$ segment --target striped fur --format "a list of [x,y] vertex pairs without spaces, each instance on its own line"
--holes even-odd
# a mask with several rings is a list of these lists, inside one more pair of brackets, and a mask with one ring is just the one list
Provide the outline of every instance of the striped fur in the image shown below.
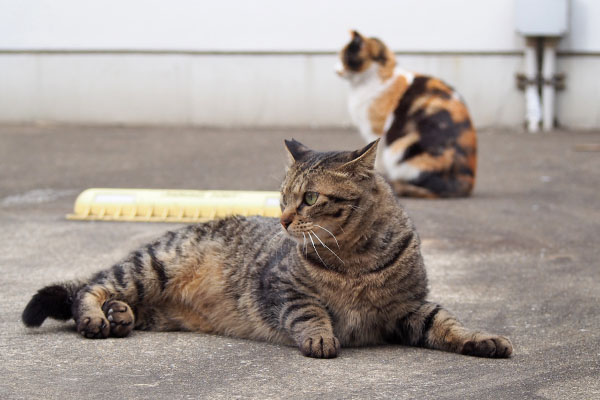
[[387,177],[398,195],[429,198],[469,196],[475,184],[477,157],[476,134],[465,103],[457,92],[439,79],[409,72],[397,68],[394,54],[378,39],[364,37],[354,30],[351,40],[340,53],[341,62],[337,73],[351,82],[349,103],[350,113],[362,136],[368,141],[383,138],[376,168]]
[[88,338],[124,337],[133,329],[154,330],[182,330],[211,333],[295,345],[307,356],[328,358],[337,356],[340,347],[393,343],[420,346],[479,356],[508,357],[513,350],[507,338],[466,329],[444,308],[427,300],[427,281],[417,233],[405,212],[398,203],[389,185],[374,169],[376,142],[356,152],[315,152],[295,141],[285,141],[291,161],[281,188],[281,220],[259,217],[232,217],[186,227],[173,231],[133,252],[122,261],[84,281],[48,286],[34,296],[23,312],[23,321],[28,326],[40,326],[46,317],[66,320],[73,316],[79,333]]

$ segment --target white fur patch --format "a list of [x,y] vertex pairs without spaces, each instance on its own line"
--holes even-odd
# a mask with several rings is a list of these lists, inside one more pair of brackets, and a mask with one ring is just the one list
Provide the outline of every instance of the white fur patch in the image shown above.
[[387,117],[384,126],[384,132],[387,132],[391,126],[394,120],[394,114],[392,111]]
[[399,153],[392,151],[389,147],[385,147],[379,155],[386,174],[393,169],[398,165],[398,161],[402,158],[403,153]]
[[394,71],[394,75],[397,76],[402,76],[406,79],[407,83],[408,87],[409,86],[413,83],[415,75],[411,72],[397,67]]
[[368,142],[375,140],[379,137],[372,130],[371,123],[369,119],[369,109],[373,101],[392,84],[393,79],[382,81],[378,74],[379,66],[374,63],[365,71],[359,74],[353,74],[350,78],[351,87],[348,106],[350,115],[353,122],[358,127],[362,137]]
[[417,168],[405,162],[400,164],[400,162],[405,152],[397,152],[388,147],[386,148],[379,154],[381,163],[386,175],[391,179],[394,180],[398,179],[408,181],[412,180],[418,177],[421,171]]
[[346,77],[346,72],[343,63],[340,61],[339,61],[335,64],[334,69],[334,71],[341,77]]
[[420,175],[421,171],[417,168],[407,163],[401,163],[387,169],[387,173],[388,177],[392,180],[396,180],[411,181],[415,179]]
[[[379,145],[378,145],[376,161],[375,162],[375,167],[377,171],[385,175],[387,174],[387,166],[384,160],[386,156],[386,151],[391,153],[390,149],[387,146],[385,142],[385,134],[391,126],[394,120],[394,116],[393,112],[387,116],[384,126],[384,134]],[[387,155],[388,158],[392,157],[391,155]]]
[[[346,77],[350,82],[351,87],[348,105],[351,119],[358,128],[362,137],[368,142],[375,140],[380,137],[373,132],[369,118],[369,108],[374,100],[380,96],[399,76],[403,77],[409,86],[414,82],[415,74],[397,67],[392,77],[386,81],[382,81],[378,74],[379,66],[375,63],[365,71],[361,73],[346,72]],[[419,169],[406,163],[399,163],[404,153],[399,153],[391,150],[385,143],[381,143],[378,148],[375,166],[378,171],[386,175],[391,179],[409,181],[416,179],[422,173]],[[384,126],[384,132],[388,131],[394,120],[394,114],[392,111],[387,117]]]
[[405,162],[403,163],[399,163],[405,152],[397,152],[388,147],[383,150],[379,155],[382,166],[383,167],[388,178],[392,180],[399,180],[410,181],[415,179],[420,175],[421,171],[417,168]]
[[[379,136],[372,131],[371,123],[369,119],[369,108],[373,101],[377,98],[387,89],[391,86],[397,77],[402,76],[406,80],[408,85],[411,85],[415,77],[414,73],[399,68],[395,68],[393,76],[386,81],[382,81],[378,74],[380,66],[374,63],[367,70],[360,73],[356,73],[345,71],[342,76],[346,78],[350,81],[351,87],[348,106],[351,118],[353,122],[358,128],[363,138],[368,142],[375,140]],[[386,119],[384,126],[384,132],[387,132],[393,122],[393,111]]]

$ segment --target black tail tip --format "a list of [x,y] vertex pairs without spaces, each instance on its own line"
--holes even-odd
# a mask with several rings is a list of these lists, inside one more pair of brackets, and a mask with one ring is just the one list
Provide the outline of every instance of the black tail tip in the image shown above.
[[63,320],[68,320],[72,315],[71,308],[72,300],[69,291],[64,287],[60,285],[52,285],[40,289],[32,298],[27,305],[22,314],[22,321],[28,327],[39,327],[47,317]]

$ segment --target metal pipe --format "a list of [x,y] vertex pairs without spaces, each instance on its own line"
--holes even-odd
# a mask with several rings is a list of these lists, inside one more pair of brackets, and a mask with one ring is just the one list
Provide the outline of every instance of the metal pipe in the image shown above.
[[537,81],[537,74],[538,70],[537,66],[536,45],[536,41],[532,39],[526,40],[525,54],[525,76],[527,81],[525,90],[526,108],[526,114],[527,128],[529,132],[538,132],[541,118],[541,109]]
[[554,79],[556,67],[556,41],[548,38],[544,41],[542,71],[543,82],[542,95],[543,117],[543,131],[550,131],[554,128],[555,112],[555,90]]

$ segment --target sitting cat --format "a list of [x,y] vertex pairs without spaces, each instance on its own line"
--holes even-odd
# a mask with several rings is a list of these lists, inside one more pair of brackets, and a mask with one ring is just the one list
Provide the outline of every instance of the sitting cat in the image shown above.
[[396,68],[394,53],[377,38],[365,38],[356,31],[352,31],[352,39],[343,49],[340,55],[341,61],[337,68],[338,74],[350,82],[349,110],[352,119],[367,142],[382,137],[376,165],[377,170],[386,176],[398,195],[427,198],[468,196],[473,189],[476,171],[476,133],[472,125],[467,108],[459,94],[439,79],[413,73]]
[[334,358],[341,347],[393,343],[420,346],[483,357],[509,357],[512,351],[511,342],[505,337],[466,329],[447,309],[426,300],[427,281],[417,232],[386,181],[374,170],[377,142],[355,152],[315,152],[293,140],[285,141],[291,161],[281,187],[282,218],[250,217],[231,217],[189,226],[173,231],[132,253],[122,261],[86,280],[46,286],[33,296],[22,315],[23,322],[30,327],[40,326],[47,317],[65,320],[75,318],[77,332],[88,338],[124,337],[133,329],[152,330],[188,330],[295,345],[308,357]]

